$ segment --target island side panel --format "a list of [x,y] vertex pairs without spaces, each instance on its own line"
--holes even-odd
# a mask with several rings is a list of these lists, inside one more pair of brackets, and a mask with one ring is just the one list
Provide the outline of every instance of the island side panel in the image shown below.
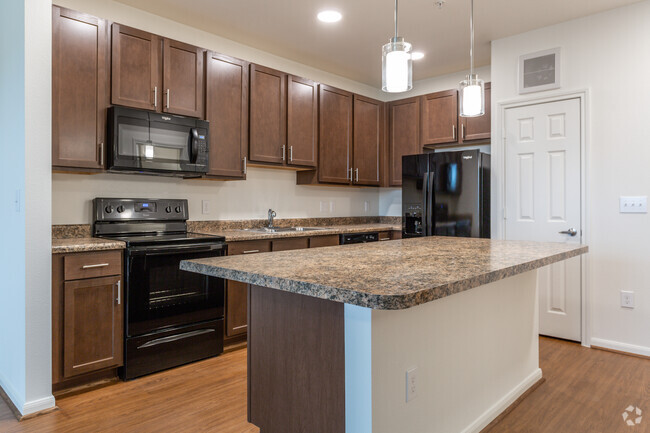
[[[531,271],[405,310],[395,311],[372,310],[372,433],[416,433],[479,432],[530,387],[543,377],[539,368],[537,281],[537,271]],[[406,371],[416,367],[416,397],[406,403]]]
[[345,410],[346,432],[363,433],[372,433],[372,309],[349,304],[345,304],[344,312],[345,316]]
[[249,290],[248,361],[249,399],[249,421],[259,427],[262,433],[345,433],[345,361],[344,304],[273,289],[250,285]]

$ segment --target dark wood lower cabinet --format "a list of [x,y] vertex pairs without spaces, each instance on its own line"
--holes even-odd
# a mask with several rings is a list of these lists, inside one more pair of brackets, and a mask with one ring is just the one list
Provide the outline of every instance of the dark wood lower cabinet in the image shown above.
[[340,243],[339,235],[327,235],[325,236],[314,236],[309,239],[309,248],[325,247],[330,246],[338,246]]
[[300,237],[296,238],[277,239],[272,241],[272,251],[284,251],[300,249],[305,249],[309,248],[309,238],[305,237]]
[[239,335],[246,334],[247,330],[247,294],[248,284],[230,280],[227,282],[226,295],[226,324],[225,331],[227,337],[233,337]]
[[[122,262],[122,251],[105,251],[88,253],[54,254],[52,258],[52,371],[53,391],[57,392],[98,381],[117,377],[117,367],[123,365],[123,346],[124,300]],[[93,271],[85,274],[77,269],[85,269]]]

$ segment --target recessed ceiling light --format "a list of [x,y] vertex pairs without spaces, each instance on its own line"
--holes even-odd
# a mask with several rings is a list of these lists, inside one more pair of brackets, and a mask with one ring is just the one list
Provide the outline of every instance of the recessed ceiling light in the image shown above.
[[340,21],[342,17],[341,13],[337,11],[331,10],[326,10],[318,13],[317,17],[320,21],[328,23],[332,23]]
[[420,52],[412,52],[411,55],[412,60],[419,60],[423,58],[424,57],[424,53]]

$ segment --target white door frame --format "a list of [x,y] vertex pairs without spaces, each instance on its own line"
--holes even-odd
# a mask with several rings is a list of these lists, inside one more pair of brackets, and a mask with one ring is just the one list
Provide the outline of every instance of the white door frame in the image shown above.
[[[491,224],[492,235],[493,239],[505,239],[505,181],[506,177],[505,152],[505,115],[507,109],[573,99],[578,99],[580,103],[580,126],[581,144],[580,155],[581,177],[581,219],[582,235],[581,242],[589,246],[590,234],[587,215],[589,196],[589,135],[590,127],[588,122],[589,92],[588,88],[573,91],[555,92],[551,95],[528,96],[511,100],[497,102],[497,118],[493,122],[493,129],[491,150],[492,172],[491,179],[493,187],[492,194],[492,207],[491,212],[493,216]],[[581,341],[583,346],[590,347],[591,331],[591,310],[588,275],[589,260],[587,255],[581,255]]]

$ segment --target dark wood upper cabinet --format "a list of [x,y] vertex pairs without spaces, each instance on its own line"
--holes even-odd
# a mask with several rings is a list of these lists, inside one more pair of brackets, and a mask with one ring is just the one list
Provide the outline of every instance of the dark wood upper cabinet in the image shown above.
[[249,155],[250,161],[255,162],[283,164],[287,157],[286,136],[287,95],[286,90],[287,74],[279,71],[257,65],[250,64],[250,80]]
[[402,182],[402,156],[405,155],[421,153],[421,147],[419,143],[420,129],[420,97],[414,97],[389,103],[389,186],[401,186]]
[[317,163],[318,111],[318,97],[317,84],[313,81],[289,75],[287,82],[287,125],[288,165],[315,167]]
[[161,38],[153,34],[114,23],[112,27],[112,95],[111,100],[112,104],[142,109],[160,111],[163,91],[161,84],[162,80],[161,62],[162,56],[162,42]]
[[357,95],[354,95],[354,101],[353,156],[353,183],[361,185],[367,185],[374,186],[379,185],[380,179],[380,154],[383,147],[384,131],[384,104],[379,101]]
[[203,77],[204,73],[203,62],[203,49],[184,43],[168,39],[163,39],[163,80],[164,92],[163,111],[180,115],[203,118]]
[[459,138],[459,143],[471,142],[481,140],[489,140],[491,137],[491,83],[485,83],[485,113],[483,116],[473,117],[460,117],[461,131]]
[[248,62],[212,52],[206,52],[206,118],[210,123],[209,148],[209,170],[208,175],[245,179],[246,175],[245,171],[248,146],[248,93],[249,79]]
[[63,318],[64,349],[63,368],[65,378],[122,364],[123,324],[123,296],[121,292],[120,275],[111,277],[95,278],[84,280],[68,281],[64,282],[64,309]]
[[52,166],[65,168],[102,169],[104,162],[103,158],[105,141],[109,86],[108,55],[108,26],[106,21],[86,14],[54,6],[53,8],[52,63]]
[[350,160],[352,141],[353,94],[345,91],[321,84],[319,88],[319,159],[318,178],[319,182],[348,184],[351,180],[351,171]]
[[458,90],[449,90],[426,95],[421,97],[421,146],[440,144],[454,143],[458,141]]

